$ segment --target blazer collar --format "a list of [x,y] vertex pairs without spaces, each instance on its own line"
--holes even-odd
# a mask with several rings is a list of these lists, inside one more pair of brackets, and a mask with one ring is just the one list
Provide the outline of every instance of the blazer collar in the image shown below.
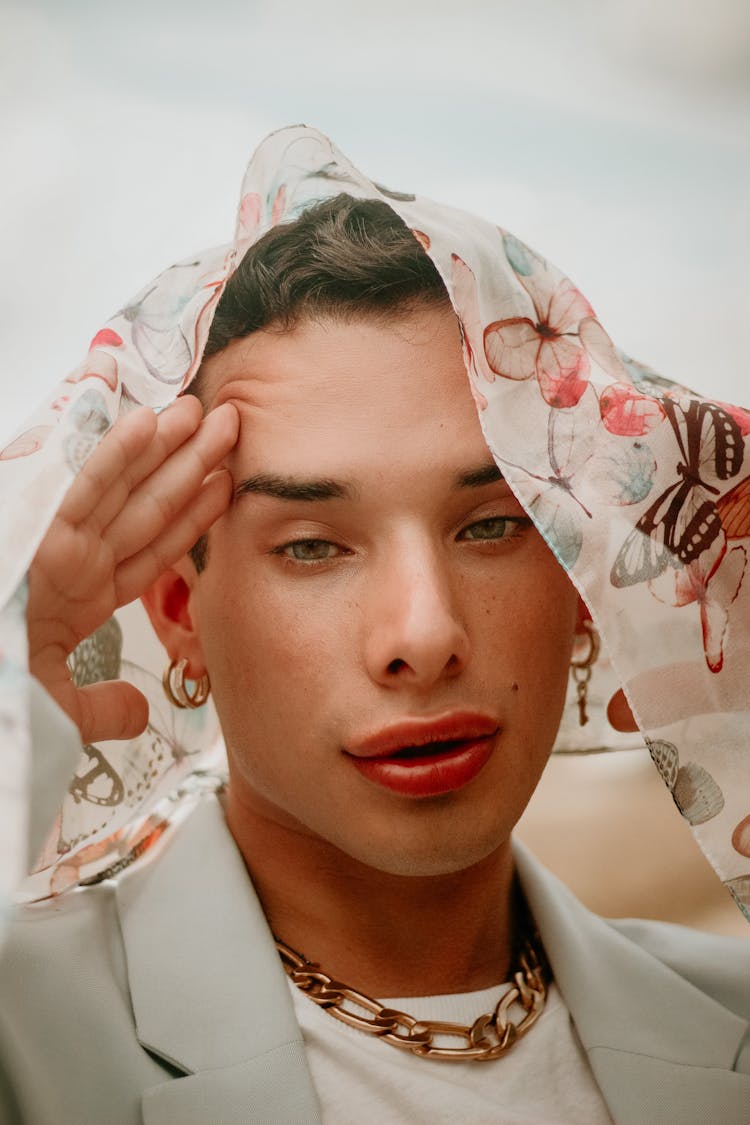
[[749,1026],[746,1021],[710,997],[669,967],[619,932],[616,926],[589,912],[558,880],[542,867],[521,844],[513,844],[518,872],[558,985],[603,1094],[616,1121],[675,1120],[668,1107],[680,1105],[680,1123],[713,1121],[745,1123],[750,1119],[750,1075],[737,1073],[733,1069]]
[[[259,1120],[285,1125],[291,1120],[313,1124],[321,1117],[285,975],[262,911],[240,855],[226,827],[219,801],[203,798],[153,861],[133,870],[118,882],[116,891],[138,1039],[144,1047],[187,1077],[167,1081],[144,1095],[144,1125],[197,1125],[208,1120],[234,1125]],[[746,1122],[750,1117],[750,1077],[731,1070],[748,1025],[598,917],[590,913],[520,845],[515,845],[517,868],[558,984],[610,1111],[617,1123],[673,1119],[664,1107],[679,1105],[682,1125],[690,1121]]]
[[147,1050],[190,1077],[168,1082],[145,1094],[143,1110],[146,1125],[195,1125],[209,1121],[240,1125],[255,1120],[288,1125],[289,1121],[319,1122],[319,1109],[285,975],[258,899],[215,797],[203,798],[181,826],[175,828],[153,859],[118,881],[116,892],[138,1040]]

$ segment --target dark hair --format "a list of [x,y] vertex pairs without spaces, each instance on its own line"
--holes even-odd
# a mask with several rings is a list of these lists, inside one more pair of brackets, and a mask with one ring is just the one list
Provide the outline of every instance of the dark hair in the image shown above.
[[[215,312],[204,351],[204,359],[219,353],[233,340],[271,326],[285,332],[305,317],[325,316],[348,320],[364,315],[388,318],[410,312],[415,304],[447,302],[447,292],[438,271],[416,237],[390,206],[380,200],[358,200],[344,193],[311,206],[293,221],[273,227],[250,247],[227,283]],[[187,391],[203,399],[201,370]]]
[[[326,316],[348,321],[363,316],[386,319],[406,315],[418,305],[448,302],[447,292],[436,268],[416,236],[387,203],[377,200],[358,200],[344,193],[311,206],[293,221],[275,226],[250,247],[229,280],[215,311],[204,352],[204,359],[221,352],[230,342],[262,329],[291,330],[302,318]],[[198,573],[207,563],[207,539],[203,535],[190,552]],[[187,390],[207,405],[203,371],[201,367]]]

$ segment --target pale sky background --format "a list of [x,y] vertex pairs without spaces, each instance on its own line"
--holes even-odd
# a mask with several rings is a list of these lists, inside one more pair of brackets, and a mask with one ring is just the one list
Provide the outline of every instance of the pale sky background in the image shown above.
[[303,120],[325,131],[362,170],[393,187],[417,191],[481,213],[511,229],[574,277],[619,345],[663,373],[716,395],[747,404],[750,399],[745,357],[750,239],[750,4],[742,0],[379,0],[270,1],[266,0],[129,0],[0,0],[0,362],[0,439],[17,428],[45,389],[79,361],[93,332],[142,285],[173,260],[231,237],[241,176],[252,147],[272,128]]

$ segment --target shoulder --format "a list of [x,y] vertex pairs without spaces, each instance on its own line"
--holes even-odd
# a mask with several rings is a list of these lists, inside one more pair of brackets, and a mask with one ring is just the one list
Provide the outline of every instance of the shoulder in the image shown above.
[[65,894],[58,899],[19,908],[11,921],[0,959],[0,1119],[46,1125],[95,1125],[105,1120],[112,1125],[130,1125],[140,1118],[140,1090],[164,1078],[164,1072],[139,1045],[134,1023],[126,963],[113,887],[103,885]]
[[750,939],[716,935],[665,922],[637,919],[606,919],[592,913],[523,847],[515,843],[514,852],[522,885],[556,976],[569,1002],[588,990],[595,974],[600,981],[602,997],[617,995],[620,1003],[637,995],[640,1003],[647,997],[656,1017],[659,1006],[669,1000],[688,1012],[692,1003],[700,1007],[700,993],[744,1021],[750,1020]]
[[746,939],[707,933],[671,923],[640,919],[607,919],[608,925],[701,991],[741,1017],[750,1020],[750,936]]
[[50,901],[19,907],[13,915],[0,959],[0,1026],[12,1025],[16,1032],[24,1035],[40,1056],[61,1035],[63,1019],[68,1019],[67,1034],[88,1037],[87,1027],[91,1027],[94,1040],[107,1027],[126,1017],[131,1027],[127,974],[114,894],[110,886],[104,885],[67,893]]
[[[125,987],[126,978],[115,898],[111,885],[103,885],[69,892],[50,900],[18,907],[12,916],[0,963],[0,979],[4,996],[12,989],[19,972],[25,976],[27,986],[51,988],[53,980],[59,982],[56,988],[75,988],[82,978],[91,980],[99,967],[106,967],[108,975]],[[60,967],[64,962],[66,971],[61,974]]]

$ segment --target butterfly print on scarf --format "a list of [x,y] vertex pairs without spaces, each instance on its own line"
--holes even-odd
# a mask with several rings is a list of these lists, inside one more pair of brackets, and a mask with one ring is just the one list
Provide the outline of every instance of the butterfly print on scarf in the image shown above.
[[[174,264],[164,273],[172,275],[174,284],[163,284],[163,276],[117,313],[131,324],[132,342],[151,376],[164,385],[181,385],[187,382],[199,357],[201,340],[206,331],[205,324],[207,311],[217,302],[221,288],[221,280],[206,277],[204,285],[196,284],[196,274],[203,268],[200,259]],[[196,288],[205,294],[205,302],[189,332],[190,340],[183,330],[182,317],[187,307],[195,300]]]
[[591,513],[574,492],[575,479],[590,459],[591,452],[583,442],[576,444],[576,432],[587,425],[587,419],[573,411],[549,411],[547,427],[547,451],[550,469],[549,475],[541,476],[502,458],[496,458],[500,463],[521,471],[526,477],[540,483],[530,500],[524,500],[524,505],[541,533],[565,569],[569,570],[576,564],[583,542],[582,520],[591,517]]
[[484,350],[487,362],[494,374],[513,380],[525,380],[535,376],[543,398],[549,406],[560,409],[575,406],[587,389],[590,363],[585,341],[586,325],[599,330],[591,336],[608,338],[596,319],[591,305],[573,283],[513,236],[501,230],[506,257],[525,293],[529,313],[493,321],[484,330]]
[[742,466],[744,451],[740,427],[730,414],[713,403],[691,398],[684,406],[665,396],[660,402],[676,440],[679,457],[676,467],[677,479],[661,493],[640,518],[615,557],[610,576],[612,585],[621,588],[658,578],[669,567],[678,568],[691,564],[713,545],[722,532],[722,519],[717,503],[719,488],[707,480],[726,481],[736,476]]
[[681,814],[693,826],[705,823],[719,814],[725,806],[724,796],[717,782],[705,768],[693,761],[681,766],[677,747],[670,741],[646,738],[646,742],[653,762],[672,795],[674,801]]
[[[728,551],[723,531],[712,547],[686,566],[670,572],[673,577],[674,591],[668,602],[678,608],[695,602],[699,607],[705,660],[711,672],[718,673],[724,665],[724,644],[729,624],[730,610],[738,595],[743,582],[748,556],[743,546],[734,546]],[[651,583],[651,592],[655,594],[658,581]]]
[[718,499],[716,504],[727,539],[740,539],[750,536],[750,476],[744,478],[730,490]]

